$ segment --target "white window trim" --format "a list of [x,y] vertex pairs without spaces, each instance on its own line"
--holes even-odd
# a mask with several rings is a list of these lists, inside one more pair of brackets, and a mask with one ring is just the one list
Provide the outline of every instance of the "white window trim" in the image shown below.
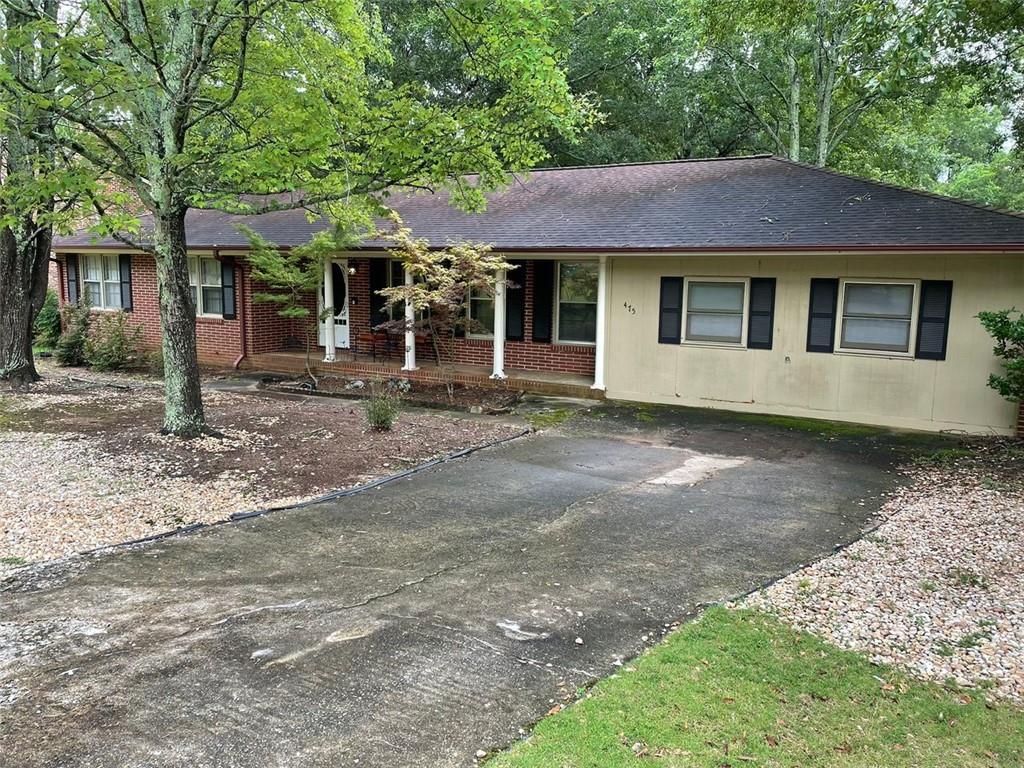
[[[841,278],[836,313],[834,348],[837,353],[851,355],[908,359],[913,359],[916,353],[916,329],[918,325],[920,280],[884,278],[859,278]],[[908,350],[904,352],[892,350],[853,348],[842,346],[843,324],[845,309],[846,288],[847,284],[887,285],[909,285],[913,287],[908,338]]]
[[[222,268],[220,261],[210,256],[188,256],[189,266],[189,282],[191,287],[196,289],[196,317],[216,319],[223,319],[223,312],[217,313],[209,313],[205,311],[202,288],[223,288],[222,282],[215,285],[202,283],[202,261],[206,260],[215,262],[219,270]],[[191,261],[196,262],[196,283],[192,283]]]
[[[749,324],[750,277],[720,277],[703,276],[691,278],[684,277],[683,294],[683,301],[681,311],[681,345],[733,349],[746,349]],[[741,325],[741,337],[739,342],[721,342],[699,339],[691,340],[687,338],[688,328],[689,295],[691,283],[722,283],[729,282],[742,283],[744,287],[743,310]]]
[[[555,317],[554,344],[585,347],[596,347],[596,338],[593,342],[574,340],[564,340],[560,338],[561,328],[561,302],[560,298],[561,266],[565,264],[592,264],[600,268],[600,260],[584,259],[568,259],[556,261],[554,293],[554,313]],[[596,297],[593,303],[596,312],[599,297]],[[589,302],[566,302],[573,303],[589,304]],[[599,283],[598,292],[602,288]]]
[[[99,284],[99,290],[100,304],[90,304],[90,310],[106,312],[118,312],[123,310],[123,303],[120,299],[121,294],[120,265],[120,254],[98,253],[82,254],[82,262],[80,266],[82,298],[84,298],[86,292],[85,287],[86,283]],[[100,281],[89,280],[85,277],[88,271],[87,261],[90,259],[100,259]],[[106,301],[106,288],[107,284],[117,284],[119,301],[117,306],[107,306]],[[114,258],[118,272],[117,281],[105,280],[105,263],[106,258]]]
[[[387,282],[389,288],[401,287],[405,285],[404,270],[404,261],[401,259],[388,258],[387,275]],[[404,307],[400,307],[396,304],[392,304],[387,307],[388,314],[391,322],[405,320]],[[415,311],[415,321],[417,325],[423,322],[429,315],[429,308],[424,309],[419,309]],[[397,276],[399,282],[395,283],[396,277],[394,270],[394,264],[402,265],[401,274]],[[421,332],[417,329],[417,333]]]
[[[486,296],[474,296],[474,292],[471,288],[467,300],[467,312],[470,319],[474,320],[472,312],[473,300],[480,301],[484,299],[489,299],[493,307],[495,302],[495,298],[493,294]],[[494,333],[473,333],[466,330],[466,338],[481,340],[494,340]]]

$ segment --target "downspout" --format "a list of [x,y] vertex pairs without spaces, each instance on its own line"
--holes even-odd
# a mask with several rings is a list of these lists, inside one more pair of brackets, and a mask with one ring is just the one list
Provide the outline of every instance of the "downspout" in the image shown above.
[[236,313],[239,324],[239,329],[240,347],[239,354],[233,364],[233,369],[238,370],[241,363],[247,356],[246,319],[246,309],[244,300],[243,286],[245,279],[245,271],[241,263],[236,261],[238,273],[236,277],[235,292]]

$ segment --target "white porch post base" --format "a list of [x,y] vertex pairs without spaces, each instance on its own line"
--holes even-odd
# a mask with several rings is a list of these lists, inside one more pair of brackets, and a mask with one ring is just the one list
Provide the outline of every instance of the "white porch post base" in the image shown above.
[[[406,371],[413,371],[417,370],[416,359],[416,349],[415,332],[413,327],[415,322],[415,310],[411,302],[405,302],[405,362],[401,370]],[[405,286],[413,286],[413,276],[411,271],[407,268],[404,269]]]
[[325,348],[324,363],[335,363],[336,346],[335,311],[332,305],[334,296],[332,262],[328,260],[324,265],[323,288],[323,305],[325,318],[324,323],[325,337],[324,344]]
[[596,316],[595,362],[594,382],[590,389],[601,391],[606,390],[604,375],[606,347],[606,296],[608,283],[607,278],[607,256],[603,254],[599,256],[599,265]]
[[501,270],[496,274],[495,287],[494,317],[493,355],[491,379],[502,380],[507,378],[504,369],[504,354],[506,330],[506,270]]

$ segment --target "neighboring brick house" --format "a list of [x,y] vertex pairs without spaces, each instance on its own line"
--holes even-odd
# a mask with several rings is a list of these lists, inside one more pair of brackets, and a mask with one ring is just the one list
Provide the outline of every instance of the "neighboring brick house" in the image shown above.
[[[985,386],[997,365],[976,313],[1024,304],[1024,216],[894,187],[766,156],[535,171],[489,199],[486,213],[469,214],[449,206],[448,194],[398,193],[387,199],[417,236],[439,246],[459,241],[490,243],[516,267],[491,295],[471,297],[470,311],[491,333],[457,338],[448,352],[461,380],[513,377],[517,386],[537,387],[557,381],[612,398],[845,420],[917,429],[1012,433],[1020,412]],[[251,300],[262,289],[252,278],[242,224],[282,247],[299,245],[329,225],[298,211],[244,217],[196,210],[187,219],[200,357],[208,363],[256,368],[300,368],[304,323],[280,318],[276,306]],[[413,335],[382,338],[371,331],[388,319],[377,291],[405,278],[384,240],[373,239],[338,257],[324,276],[324,288],[338,315],[319,329],[317,360],[323,370],[434,376],[434,347]],[[63,301],[86,296],[101,309],[130,309],[149,345],[160,340],[153,258],[82,234],[55,243]],[[308,305],[315,315],[321,297],[309,295]]]

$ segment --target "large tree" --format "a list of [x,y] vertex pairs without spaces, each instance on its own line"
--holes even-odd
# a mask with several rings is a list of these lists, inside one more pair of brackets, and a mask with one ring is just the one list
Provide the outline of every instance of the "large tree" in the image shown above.
[[701,27],[703,47],[713,62],[727,69],[732,83],[731,96],[770,136],[776,153],[823,166],[864,114],[879,104],[905,96],[935,73],[939,26],[952,20],[953,12],[944,0],[741,0],[718,1],[692,0],[690,12],[681,17]]
[[[68,129],[61,135],[64,146],[91,163],[97,173],[121,178],[150,214],[148,228],[125,234],[125,218],[102,210],[100,228],[152,253],[156,260],[166,375],[165,431],[186,437],[207,431],[198,376],[193,303],[187,270],[185,216],[190,207],[256,212],[299,206],[339,219],[349,228],[374,209],[366,199],[398,185],[429,186],[454,184],[456,200],[469,207],[482,205],[482,192],[505,181],[505,170],[527,167],[545,156],[540,139],[552,131],[572,134],[585,111],[571,96],[552,40],[562,19],[555,0],[433,0],[414,4],[418,12],[433,14],[444,37],[461,52],[460,70],[489,93],[487,99],[444,101],[424,79],[392,80],[394,60],[380,21],[381,9],[366,0],[83,0],[73,28],[62,38],[60,94],[48,105]],[[43,93],[25,77],[17,83],[35,96]],[[461,180],[474,172],[472,186]]]
[[55,46],[57,0],[40,0],[36,4],[0,3],[0,185],[0,378],[21,389],[38,378],[32,356],[32,328],[45,297],[52,228],[62,196],[67,193],[69,179],[58,174],[53,114],[35,94],[11,86],[15,80],[31,83],[34,93],[53,94],[55,82],[52,58]]

